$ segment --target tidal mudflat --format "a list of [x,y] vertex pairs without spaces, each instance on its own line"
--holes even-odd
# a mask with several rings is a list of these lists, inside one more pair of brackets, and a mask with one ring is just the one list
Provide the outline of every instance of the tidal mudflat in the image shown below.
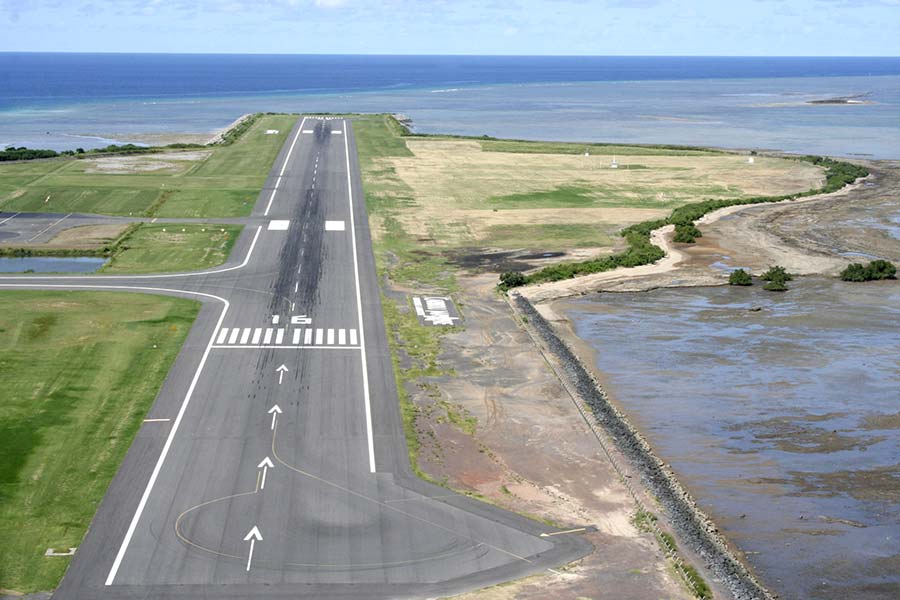
[[596,365],[610,394],[682,480],[770,588],[788,598],[900,598],[900,324],[900,283],[850,284],[826,278],[802,278],[785,294],[770,294],[757,286],[747,289],[723,287],[670,289],[641,293],[595,295],[556,305],[570,318],[576,334],[594,350]]

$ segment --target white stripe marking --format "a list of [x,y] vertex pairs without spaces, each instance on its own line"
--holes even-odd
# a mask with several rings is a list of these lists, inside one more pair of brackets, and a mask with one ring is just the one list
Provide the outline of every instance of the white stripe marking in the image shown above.
[[231,334],[228,341],[228,344],[235,344],[237,341],[238,337],[240,333],[240,328],[236,328],[232,329]]
[[275,344],[278,345],[282,344],[284,336],[285,331],[282,327],[277,330]]
[[[117,553],[105,583],[108,586],[112,584],[119,568],[156,480],[158,476],[187,407],[214,342],[215,332],[210,338],[166,441],[123,540]],[[211,298],[222,302],[224,306],[216,325],[216,331],[220,328],[230,305],[226,299],[206,293],[160,288],[133,286],[107,286],[106,289],[115,289],[151,291],[193,295]],[[47,288],[59,288],[72,289],[77,288],[98,289],[94,286],[86,285],[48,285]],[[31,287],[26,284],[7,284],[3,287]]]
[[[284,174],[287,165],[289,161],[296,143],[307,117],[303,117],[298,131],[295,135],[278,176],[279,180]],[[268,203],[264,212],[264,216],[268,216],[269,213],[278,188],[276,183],[276,187],[272,191]]]
[[357,330],[355,329],[350,329],[350,345],[355,346],[357,345]]
[[0,277],[0,280],[15,280],[26,279],[31,281],[48,279],[51,280],[78,280],[109,281],[139,279],[144,280],[148,279],[182,277],[187,277],[202,276],[232,271],[241,269],[247,265],[251,257],[260,234],[262,230],[262,225],[258,227],[246,256],[241,264],[225,268],[203,271],[161,274],[135,275],[95,275],[73,276],[30,276]]
[[240,344],[242,345],[246,344],[249,340],[251,333],[251,328],[245,328],[241,336],[240,340]]
[[299,329],[294,329],[293,333],[292,344],[297,346],[300,342],[301,335],[302,333],[302,329],[297,328]]
[[219,333],[216,342],[217,344],[221,344],[224,343],[228,333],[228,328],[223,328],[218,331],[220,332]]
[[143,420],[143,422],[147,423],[154,422],[168,422],[172,420],[168,418],[148,418]]
[[341,345],[346,345],[346,330],[344,329],[339,329],[338,332],[338,344]]
[[327,345],[331,346],[334,345],[335,335],[335,330],[330,328],[327,331]]
[[[354,273],[356,291],[357,311],[360,341],[364,399],[370,472],[375,474],[376,470],[374,451],[374,446],[371,405],[369,387],[362,312],[361,292],[360,287],[354,212],[352,180],[350,171],[349,148],[348,141],[349,135],[344,136],[345,155],[348,189],[348,201],[350,209],[351,238],[352,242]],[[344,127],[347,128],[347,121],[343,120]]]
[[273,331],[275,331],[271,328],[267,328],[264,335],[263,344],[267,345],[271,343],[272,335],[273,337]]
[[20,214],[22,214],[20,212],[16,212],[11,216],[7,218],[2,221],[0,221],[0,225],[1,225],[11,220]]
[[261,338],[262,334],[262,328],[255,328],[252,339],[251,343],[255,345],[258,344]]
[[304,335],[304,344],[307,345],[311,345],[312,341],[313,330],[311,329],[306,329]]
[[323,341],[323,329],[319,328],[320,329],[316,329],[315,344],[318,345],[322,345]]
[[41,235],[49,230],[57,224],[68,218],[73,213],[68,213],[63,217],[52,223],[44,229],[39,232],[27,241],[32,242]]
[[325,231],[345,231],[345,222],[342,220],[325,220]]

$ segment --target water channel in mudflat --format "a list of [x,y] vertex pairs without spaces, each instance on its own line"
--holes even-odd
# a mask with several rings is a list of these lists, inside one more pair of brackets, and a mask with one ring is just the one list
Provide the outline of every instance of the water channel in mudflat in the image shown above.
[[719,287],[668,289],[637,293],[595,295],[555,305],[571,320],[575,332],[590,348],[606,389],[734,544],[769,588],[787,598],[900,599],[900,281],[853,284],[822,278],[805,278],[791,283],[791,290],[782,294],[763,291],[758,284],[751,288]]

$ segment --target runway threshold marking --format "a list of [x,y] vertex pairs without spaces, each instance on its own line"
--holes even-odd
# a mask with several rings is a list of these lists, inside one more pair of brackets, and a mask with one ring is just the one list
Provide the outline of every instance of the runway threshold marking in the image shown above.
[[[370,473],[376,473],[376,467],[374,453],[374,446],[371,405],[365,345],[364,326],[362,311],[362,304],[359,277],[358,254],[356,238],[355,222],[353,200],[353,190],[350,166],[348,135],[343,136],[348,189],[348,202],[350,210],[350,222],[357,309],[358,325],[360,340],[364,401],[366,422],[367,444],[368,448]],[[344,130],[348,127],[346,120],[342,120]]]
[[283,176],[297,141],[307,118],[304,116],[301,121],[299,128],[293,139],[278,176],[278,180],[270,195],[270,197],[263,215],[268,216],[276,194],[277,193],[280,180]]

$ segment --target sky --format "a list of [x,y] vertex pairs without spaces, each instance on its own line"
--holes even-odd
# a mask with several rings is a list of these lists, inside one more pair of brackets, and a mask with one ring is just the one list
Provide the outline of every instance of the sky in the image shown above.
[[900,56],[900,0],[341,0],[0,0],[0,51],[229,53],[607,55],[893,56]]

